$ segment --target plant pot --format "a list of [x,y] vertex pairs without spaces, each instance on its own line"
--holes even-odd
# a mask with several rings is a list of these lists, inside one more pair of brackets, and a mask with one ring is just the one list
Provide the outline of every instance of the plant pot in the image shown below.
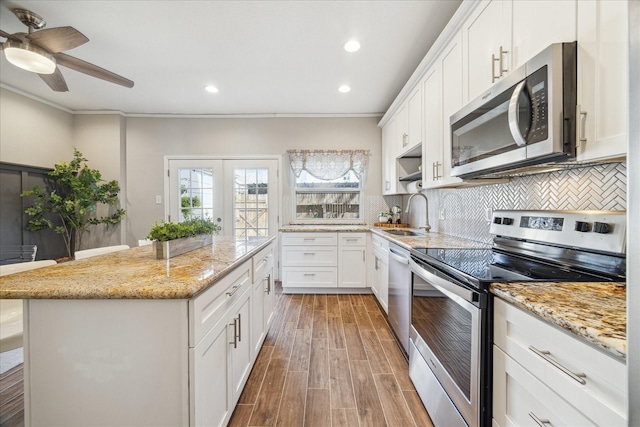
[[168,259],[208,245],[211,245],[213,241],[213,234],[203,234],[192,237],[187,237],[163,242],[155,241],[153,243],[153,252],[155,255],[156,259]]
[[388,218],[385,216],[382,216],[378,217],[378,222],[381,223],[386,223],[388,222]]

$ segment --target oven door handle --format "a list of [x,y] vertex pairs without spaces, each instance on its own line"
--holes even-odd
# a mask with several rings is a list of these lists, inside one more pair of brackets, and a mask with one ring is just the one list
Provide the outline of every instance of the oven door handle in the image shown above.
[[389,250],[389,254],[390,258],[391,258],[397,262],[407,265],[409,264],[409,262],[410,258],[408,257],[402,256],[402,254],[395,251],[391,248]]
[[450,298],[460,303],[469,303],[473,304],[475,301],[473,296],[477,293],[444,279],[429,271],[415,262],[412,258],[409,262],[411,267],[411,271],[426,281],[430,285]]

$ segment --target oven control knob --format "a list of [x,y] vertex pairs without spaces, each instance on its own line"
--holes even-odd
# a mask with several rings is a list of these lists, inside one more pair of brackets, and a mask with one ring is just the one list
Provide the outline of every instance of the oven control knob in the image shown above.
[[500,217],[495,217],[493,221],[494,224],[502,224],[503,219]]
[[611,232],[611,228],[610,224],[601,222],[594,222],[594,224],[593,231],[597,233],[603,234],[607,234]]
[[582,232],[589,232],[591,229],[591,224],[587,222],[580,221],[576,221],[575,224],[575,231]]
[[513,218],[505,217],[503,217],[502,220],[502,224],[507,225],[512,225],[513,223]]

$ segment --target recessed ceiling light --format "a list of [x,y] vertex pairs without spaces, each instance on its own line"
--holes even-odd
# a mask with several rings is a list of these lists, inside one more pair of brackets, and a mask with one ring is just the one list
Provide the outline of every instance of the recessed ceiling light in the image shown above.
[[208,85],[203,88],[208,92],[213,93],[218,93],[219,91],[219,90],[216,86],[210,85]]
[[346,93],[350,92],[351,88],[347,85],[343,85],[338,88],[338,91],[342,93]]
[[358,51],[360,48],[360,43],[356,40],[350,40],[344,44],[344,48],[346,51],[351,53],[354,52]]

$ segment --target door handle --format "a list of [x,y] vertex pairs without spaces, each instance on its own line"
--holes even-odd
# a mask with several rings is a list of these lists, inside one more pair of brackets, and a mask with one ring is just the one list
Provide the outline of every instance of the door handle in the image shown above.
[[233,323],[230,323],[229,326],[233,326],[234,329],[233,334],[233,341],[229,342],[229,344],[231,344],[235,347],[233,348],[237,348],[237,323],[235,317],[233,320]]
[[510,99],[508,109],[508,118],[509,128],[512,135],[516,144],[520,147],[526,146],[526,141],[521,133],[519,128],[518,117],[518,102],[520,94],[524,91],[526,80],[522,80],[516,87]]

